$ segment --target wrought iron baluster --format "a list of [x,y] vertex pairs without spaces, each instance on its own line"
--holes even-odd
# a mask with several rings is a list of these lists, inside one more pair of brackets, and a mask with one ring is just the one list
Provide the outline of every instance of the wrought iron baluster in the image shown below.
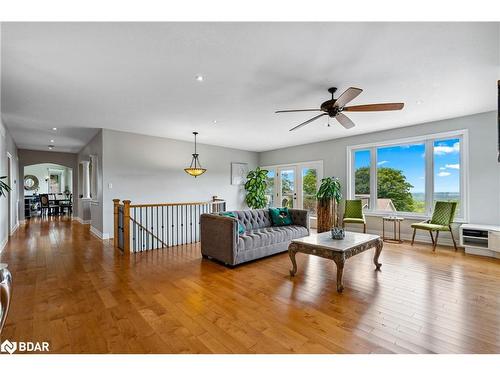
[[132,248],[134,253],[136,250],[136,209],[134,206],[133,211],[133,227],[132,231],[133,239],[133,246]]
[[164,236],[164,208],[166,207],[162,206],[161,210],[162,214],[162,223],[161,227],[162,237],[162,247],[166,246],[165,245]]

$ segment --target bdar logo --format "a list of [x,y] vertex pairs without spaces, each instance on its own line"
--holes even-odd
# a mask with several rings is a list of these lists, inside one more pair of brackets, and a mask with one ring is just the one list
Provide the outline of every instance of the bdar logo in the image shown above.
[[10,353],[8,354],[12,354],[16,351],[17,347],[17,343],[15,342],[10,342],[9,340],[5,340],[0,346],[0,351],[5,353],[6,352]]

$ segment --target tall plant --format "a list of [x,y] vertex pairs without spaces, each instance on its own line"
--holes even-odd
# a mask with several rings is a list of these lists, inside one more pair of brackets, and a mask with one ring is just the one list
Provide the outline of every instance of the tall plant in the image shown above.
[[322,179],[316,197],[318,201],[318,221],[318,231],[324,231],[329,230],[331,226],[338,226],[339,219],[337,213],[338,206],[342,197],[341,185],[339,179],[335,177],[327,177]]
[[11,190],[10,186],[5,183],[6,182],[1,181],[3,179],[7,178],[7,176],[1,176],[0,179],[0,198],[2,196],[6,197],[6,193],[10,191],[12,191]]
[[265,208],[267,203],[265,193],[267,185],[267,175],[268,171],[258,167],[254,170],[249,172],[247,176],[247,180],[245,184],[245,189],[247,192],[245,200],[248,206],[253,209]]

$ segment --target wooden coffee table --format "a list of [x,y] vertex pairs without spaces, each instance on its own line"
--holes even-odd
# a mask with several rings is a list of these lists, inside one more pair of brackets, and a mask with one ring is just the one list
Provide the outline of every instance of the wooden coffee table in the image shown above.
[[378,260],[383,247],[383,242],[379,235],[350,232],[346,231],[344,240],[335,240],[331,238],[330,232],[326,232],[309,236],[292,241],[289,246],[288,251],[293,267],[289,274],[293,277],[297,271],[297,266],[295,256],[297,252],[301,253],[313,255],[332,260],[335,262],[337,269],[337,290],[340,294],[343,290],[342,278],[345,261],[352,256],[359,254],[371,248],[375,248],[375,252],[373,260],[377,270],[380,270],[381,264]]

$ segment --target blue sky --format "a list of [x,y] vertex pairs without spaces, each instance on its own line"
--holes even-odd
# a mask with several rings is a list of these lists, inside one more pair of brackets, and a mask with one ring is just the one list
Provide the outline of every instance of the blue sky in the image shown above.
[[[402,170],[406,177],[408,182],[415,186],[410,190],[415,193],[424,192],[425,186],[425,144],[413,144],[411,145],[384,147],[377,149],[377,161],[378,167],[387,167]],[[459,139],[448,139],[450,140],[434,141],[434,188],[435,192],[459,192]],[[369,150],[356,151],[355,160],[355,169],[370,165],[370,154]]]

